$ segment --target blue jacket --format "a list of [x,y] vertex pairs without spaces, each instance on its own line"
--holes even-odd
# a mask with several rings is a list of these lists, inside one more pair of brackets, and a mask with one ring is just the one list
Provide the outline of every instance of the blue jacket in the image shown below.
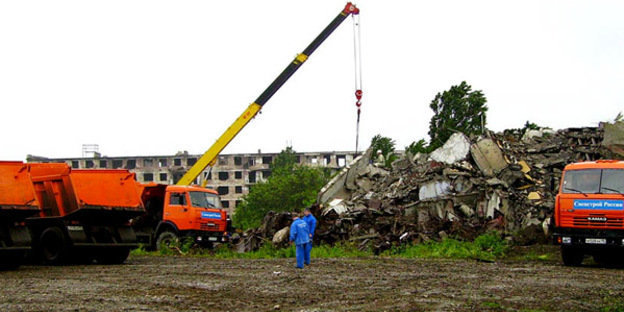
[[313,237],[314,235],[317,221],[315,217],[311,214],[308,215],[303,217],[303,219],[308,225],[309,232],[312,236]]
[[290,227],[290,241],[294,241],[296,245],[307,244],[310,240],[308,226],[306,222],[300,218],[294,220]]

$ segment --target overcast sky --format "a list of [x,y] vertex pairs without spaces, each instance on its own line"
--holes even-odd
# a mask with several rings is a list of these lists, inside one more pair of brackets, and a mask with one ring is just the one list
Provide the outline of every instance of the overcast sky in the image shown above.
[[[82,143],[99,143],[101,152],[107,156],[173,154],[182,150],[202,154],[244,109],[252,102],[299,52],[340,12],[345,1],[256,1],[4,1],[0,2],[0,160],[20,160],[31,154],[52,157],[80,157]],[[392,1],[364,0],[356,3],[360,6],[364,89],[360,142],[368,143],[377,132],[394,138],[400,148],[419,138],[427,138],[428,122],[432,113],[428,106],[435,94],[465,80],[488,98],[488,127],[494,130],[521,127],[527,120],[555,128],[597,125],[599,121],[613,119],[624,107],[624,1]],[[354,150],[356,113],[353,72],[353,29],[350,17],[306,62],[224,152],[277,152],[291,142],[296,151]]]

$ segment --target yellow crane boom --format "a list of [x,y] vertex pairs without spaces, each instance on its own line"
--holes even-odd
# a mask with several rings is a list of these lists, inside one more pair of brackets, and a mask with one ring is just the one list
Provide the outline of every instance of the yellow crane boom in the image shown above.
[[298,69],[307,59],[340,24],[351,14],[355,15],[359,14],[359,9],[353,4],[350,1],[339,14],[330,23],[306,48],[302,53],[298,54],[295,58],[256,100],[251,104],[247,108],[234,122],[180,179],[176,184],[179,185],[191,185],[206,167],[214,165],[219,154],[249,122],[260,111],[262,107]]

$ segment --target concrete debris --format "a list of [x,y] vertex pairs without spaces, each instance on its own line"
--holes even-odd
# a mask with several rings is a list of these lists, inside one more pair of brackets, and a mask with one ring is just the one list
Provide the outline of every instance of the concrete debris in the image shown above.
[[471,154],[476,164],[485,176],[493,177],[507,167],[508,163],[506,162],[500,149],[492,139],[486,138],[480,140],[471,146],[470,149]]
[[329,213],[334,213],[338,215],[341,215],[347,211],[347,206],[344,204],[342,199],[333,199],[329,204],[323,211],[322,215],[326,215]]
[[470,141],[464,134],[460,133],[453,133],[443,146],[433,151],[430,156],[429,159],[437,162],[441,162],[449,165],[457,162],[466,158],[467,155],[470,150]]
[[272,242],[274,245],[278,245],[288,241],[290,232],[290,228],[291,227],[287,226],[275,233],[273,237]]
[[[378,252],[406,243],[418,243],[450,237],[467,240],[492,230],[500,231],[517,244],[530,244],[548,241],[551,231],[554,201],[563,167],[575,161],[594,160],[613,156],[602,144],[603,128],[569,128],[550,133],[542,131],[541,135],[528,135],[522,129],[508,130],[501,133],[487,133],[480,137],[469,138],[461,134],[454,134],[435,156],[403,159],[393,163],[391,171],[376,167],[370,164],[370,150],[355,160],[323,189],[319,195],[317,204],[310,208],[318,220],[315,243],[355,242],[361,249],[370,248]],[[257,237],[271,238],[291,222],[290,213],[271,214],[265,217],[262,227],[245,233],[243,240],[246,250],[257,248],[263,241]]]
[[603,145],[607,148],[612,152],[619,155],[619,156],[624,157],[624,121],[619,121],[612,123],[603,123],[604,131],[604,136]]
[[535,138],[540,138],[544,136],[545,135],[550,135],[555,134],[555,131],[551,129],[547,128],[543,128],[539,129],[527,129],[526,131],[522,137],[522,141],[525,142],[530,142]]
[[446,181],[442,181],[438,182],[434,181],[421,185],[419,192],[419,200],[423,200],[441,197],[450,193],[450,183]]

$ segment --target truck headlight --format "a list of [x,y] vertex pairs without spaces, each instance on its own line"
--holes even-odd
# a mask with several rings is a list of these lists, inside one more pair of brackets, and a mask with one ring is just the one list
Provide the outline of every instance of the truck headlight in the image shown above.
[[624,239],[622,239],[622,245],[624,245]]
[[571,244],[572,242],[571,237],[562,237],[562,243],[565,244]]
[[203,240],[201,236],[197,236],[196,240],[197,242],[201,242]]

